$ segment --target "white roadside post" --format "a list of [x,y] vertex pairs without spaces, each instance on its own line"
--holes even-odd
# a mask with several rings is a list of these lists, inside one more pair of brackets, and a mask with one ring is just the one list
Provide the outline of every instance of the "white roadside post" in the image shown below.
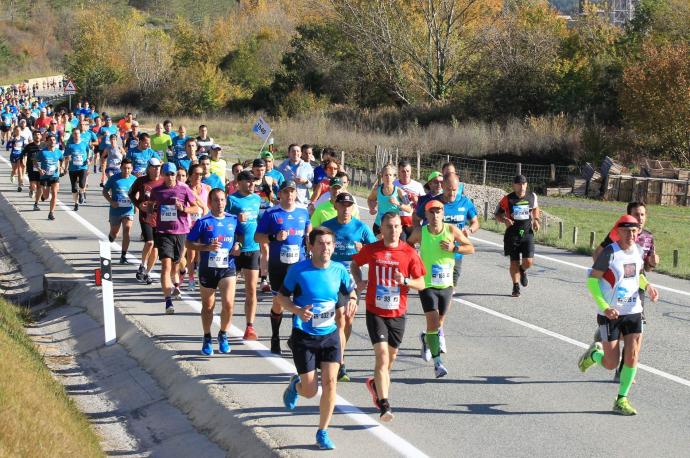
[[110,242],[106,240],[99,240],[100,252],[100,265],[102,289],[103,309],[103,318],[105,338],[105,345],[112,345],[116,343],[116,330],[115,325],[114,302],[111,262],[111,255]]

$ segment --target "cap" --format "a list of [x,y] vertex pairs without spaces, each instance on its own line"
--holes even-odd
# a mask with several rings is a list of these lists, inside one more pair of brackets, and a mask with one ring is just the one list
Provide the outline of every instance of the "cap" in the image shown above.
[[434,208],[439,208],[443,209],[444,207],[443,203],[439,200],[437,199],[433,199],[425,204],[424,209],[426,211],[427,211]]
[[47,132],[45,135],[45,137],[46,139],[51,138],[56,138],[54,133],[52,132]]
[[282,190],[288,188],[297,189],[297,186],[294,180],[286,180],[281,184],[280,188],[281,192]]
[[609,234],[609,238],[614,242],[616,242],[620,240],[617,229],[621,227],[632,227],[639,228],[640,226],[639,221],[634,217],[630,215],[622,215],[617,221],[612,229]]
[[109,116],[106,116],[105,119],[106,121],[111,120],[113,119]]
[[345,192],[338,194],[335,200],[336,203],[350,203],[354,204],[355,203],[354,199],[352,195],[346,192]]
[[437,171],[432,171],[428,176],[427,183],[436,179],[443,176],[442,175],[441,172]]
[[154,157],[148,160],[148,166],[161,166],[161,163],[159,159]]
[[40,111],[42,113],[47,113],[47,109],[45,108],[41,108]]
[[209,159],[210,161],[210,157],[206,154],[203,154],[198,157],[199,162]]
[[177,172],[177,168],[174,163],[168,162],[162,166],[161,172],[162,174],[175,173]]
[[334,177],[330,179],[329,183],[329,187],[338,187],[342,188],[343,187],[343,183],[340,177]]
[[222,147],[221,146],[217,144],[212,144],[214,145],[211,145],[210,149],[213,150],[222,150]]
[[265,161],[264,160],[260,158],[255,158],[252,163],[252,167],[265,167],[266,165]]
[[513,179],[513,183],[516,184],[522,184],[527,183],[527,179],[524,175],[520,174],[518,175],[516,175]]
[[236,179],[238,182],[241,181],[253,181],[256,179],[252,172],[248,170],[244,170],[238,174]]
[[139,126],[139,125],[138,121],[134,120],[131,122],[131,126]]
[[271,152],[269,151],[263,151],[261,154],[261,158],[264,159],[268,159],[273,160],[274,158]]

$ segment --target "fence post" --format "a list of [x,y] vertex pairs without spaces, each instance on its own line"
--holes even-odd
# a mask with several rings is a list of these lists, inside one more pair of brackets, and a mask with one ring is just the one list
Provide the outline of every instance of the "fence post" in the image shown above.
[[367,160],[367,165],[368,165],[366,173],[367,188],[371,189],[372,184],[371,181],[371,169],[372,171],[371,162],[371,157],[368,157]]
[[559,221],[559,239],[561,239],[562,240],[564,236],[564,226],[562,221]]
[[673,250],[673,267],[676,268],[678,267],[679,259],[679,251],[677,250]]
[[541,227],[543,231],[544,235],[546,235],[548,231],[548,217],[546,213],[544,213],[542,219],[543,223]]
[[576,245],[577,243],[578,233],[578,229],[575,225],[575,227],[573,227],[573,231],[572,238],[573,245]]
[[485,158],[482,162],[482,184],[483,186],[486,185],[487,169],[487,161]]
[[341,162],[340,164],[344,171],[345,165],[345,151],[341,151]]
[[595,244],[596,233],[595,231],[591,231],[590,234],[590,249],[594,250]]
[[550,164],[550,180],[551,182],[555,182],[556,180],[556,169],[555,164]]
[[399,163],[399,152],[398,148],[396,148],[395,155],[395,162],[396,168]]
[[421,174],[421,155],[419,151],[416,151],[416,155],[417,175],[417,180],[420,180]]
[[516,166],[516,175],[521,175],[522,173],[522,167],[521,169],[522,164],[521,163],[517,163]]
[[450,155],[447,154],[446,157],[446,162],[449,163],[450,161]]
[[488,211],[489,203],[490,202],[486,201],[484,203],[484,220],[485,222],[488,221]]

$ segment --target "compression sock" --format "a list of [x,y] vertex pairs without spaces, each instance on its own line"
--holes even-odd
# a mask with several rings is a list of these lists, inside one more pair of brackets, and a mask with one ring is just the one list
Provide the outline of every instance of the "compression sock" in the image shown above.
[[438,335],[441,337],[445,336],[444,335],[444,332],[442,327],[439,327],[438,331]]
[[110,243],[114,242],[115,238],[111,235],[108,235],[108,238],[109,242],[112,242]]
[[594,352],[593,352],[591,356],[594,361],[600,365],[603,366],[603,365],[602,361],[604,356],[604,352],[598,350]]
[[270,312],[271,324],[272,333],[272,337],[279,337],[280,326],[282,321],[282,313],[277,314],[275,313],[271,310]]
[[210,333],[205,333],[204,336],[204,338],[209,339],[213,338],[212,337]]
[[262,282],[267,281],[267,276],[265,275],[261,275],[260,277],[260,281]]
[[438,331],[427,331],[424,338],[427,345],[431,353],[432,357],[437,358],[440,354],[440,348],[439,335]]
[[630,388],[633,383],[637,368],[635,367],[630,367],[626,364],[624,364],[620,374],[619,397],[627,397]]

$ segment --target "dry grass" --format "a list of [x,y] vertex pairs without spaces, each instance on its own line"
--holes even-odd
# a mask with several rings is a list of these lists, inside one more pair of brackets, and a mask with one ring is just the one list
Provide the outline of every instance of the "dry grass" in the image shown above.
[[67,396],[62,386],[54,379],[45,365],[41,356],[24,331],[21,319],[22,312],[15,306],[0,299],[0,426],[0,457],[28,457],[45,456],[70,458],[103,456],[97,436],[92,430],[86,418],[78,411],[73,403]]

